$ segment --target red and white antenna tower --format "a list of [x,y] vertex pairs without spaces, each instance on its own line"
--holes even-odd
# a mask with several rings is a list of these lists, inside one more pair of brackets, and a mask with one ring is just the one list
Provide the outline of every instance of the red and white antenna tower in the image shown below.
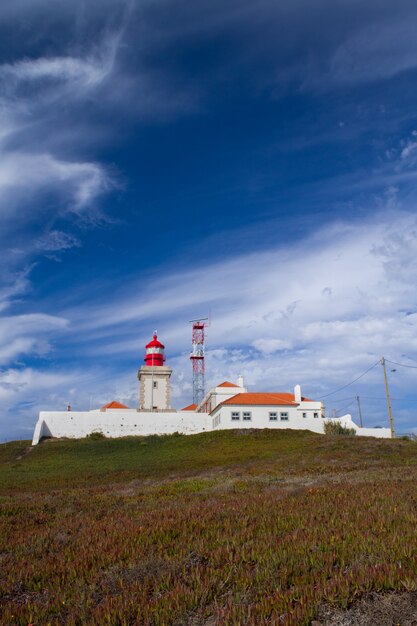
[[189,321],[193,324],[192,329],[192,351],[190,355],[193,368],[193,403],[197,405],[201,402],[205,394],[205,329],[207,318],[200,318]]

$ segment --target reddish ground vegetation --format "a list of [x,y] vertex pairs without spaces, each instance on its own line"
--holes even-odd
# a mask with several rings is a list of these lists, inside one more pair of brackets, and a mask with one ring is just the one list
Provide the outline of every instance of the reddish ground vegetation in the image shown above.
[[[98,485],[95,474],[92,487],[77,485],[77,480],[63,489],[62,475],[58,476],[58,490],[46,475],[44,490],[34,491],[33,473],[25,491],[21,476],[16,478],[20,490],[12,495],[9,481],[0,502],[0,625],[52,624],[213,626],[222,624],[263,626],[267,624],[306,625],[315,619],[327,625],[346,622],[325,621],[355,610],[359,598],[370,599],[394,590],[415,598],[417,575],[417,490],[417,447],[411,442],[357,442],[358,437],[343,445],[330,439],[275,435],[275,453],[263,459],[262,437],[252,440],[249,447],[239,444],[246,438],[231,433],[210,446],[212,458],[218,458],[209,471],[198,470],[190,477],[178,461],[174,479],[157,469],[141,478],[110,482],[112,462],[102,465],[107,484]],[[240,450],[240,463],[235,452],[228,450],[234,461],[228,465],[220,453],[226,444]],[[174,463],[171,452],[157,453],[161,442],[155,441],[154,455],[164,462]],[[201,439],[186,441],[190,458],[201,450]],[[338,463],[324,463],[329,456],[329,447],[337,450]],[[28,466],[35,463],[33,453],[18,462]],[[368,455],[357,464],[358,451],[368,450]],[[279,457],[293,460],[285,471]],[[258,465],[252,454],[257,445],[260,458]],[[304,461],[312,456],[316,459],[307,469]],[[67,445],[77,454],[77,441]],[[104,445],[108,442],[91,442],[92,447]],[[376,458],[375,448],[384,453]],[[118,442],[123,457],[123,441]]]

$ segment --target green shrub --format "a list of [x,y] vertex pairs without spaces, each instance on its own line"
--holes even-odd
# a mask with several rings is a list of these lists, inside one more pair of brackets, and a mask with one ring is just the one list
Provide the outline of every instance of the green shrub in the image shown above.
[[87,436],[89,439],[94,440],[99,440],[106,439],[106,437],[102,431],[94,431],[87,435]]
[[341,421],[329,421],[324,424],[324,430],[325,434],[332,435],[356,435],[355,429],[342,426]]

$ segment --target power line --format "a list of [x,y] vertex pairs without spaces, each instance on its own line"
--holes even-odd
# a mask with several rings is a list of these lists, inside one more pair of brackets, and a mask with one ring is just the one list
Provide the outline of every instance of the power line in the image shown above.
[[[380,397],[365,396],[361,394],[360,397],[362,401],[362,399],[367,400],[385,400],[386,398],[382,396]],[[402,401],[403,399],[404,398],[393,397],[392,400],[398,401]]]
[[356,398],[355,399],[350,402],[350,403],[346,405],[341,408],[336,409],[337,414],[338,413],[344,411],[345,411],[355,402]]
[[334,394],[348,387],[357,381],[370,371],[379,364],[380,364],[380,360],[379,360],[360,375],[352,381],[345,385],[329,393],[322,396],[321,397],[322,399]]
[[398,363],[387,359],[385,359],[386,362],[397,365],[398,366],[415,369],[417,369],[417,366],[410,365]]

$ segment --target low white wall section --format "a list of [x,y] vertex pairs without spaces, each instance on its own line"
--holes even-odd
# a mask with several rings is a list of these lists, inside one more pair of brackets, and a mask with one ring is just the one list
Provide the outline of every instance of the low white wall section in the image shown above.
[[356,435],[361,436],[370,436],[380,438],[391,438],[391,430],[388,428],[366,428],[358,426],[352,419],[351,415],[348,414],[339,418],[330,419],[327,421],[340,422],[341,425],[347,428],[352,428],[356,431]]
[[177,432],[184,434],[191,434],[211,430],[211,419],[207,414],[197,413],[190,411],[166,412],[143,412],[132,409],[123,410],[119,409],[108,409],[104,411],[74,412],[50,412],[44,411],[40,412],[38,421],[35,428],[32,445],[36,445],[42,437],[51,437],[82,438],[94,432],[102,432],[106,437],[141,436],[156,434],[170,434]]
[[[323,418],[321,412],[319,403],[311,408],[312,403],[301,403],[298,407],[284,406],[280,407],[266,406],[240,406],[226,405],[221,407],[212,414],[212,428],[216,430],[221,429],[254,428],[286,429],[309,430],[320,434],[324,434],[324,423],[334,421],[340,422],[345,427],[354,429],[357,436],[368,436],[380,438],[391,438],[391,432],[389,428],[362,428],[353,422],[352,417],[348,414],[337,419]],[[234,419],[231,418],[233,413],[235,414]],[[240,414],[237,420],[236,413]]]

